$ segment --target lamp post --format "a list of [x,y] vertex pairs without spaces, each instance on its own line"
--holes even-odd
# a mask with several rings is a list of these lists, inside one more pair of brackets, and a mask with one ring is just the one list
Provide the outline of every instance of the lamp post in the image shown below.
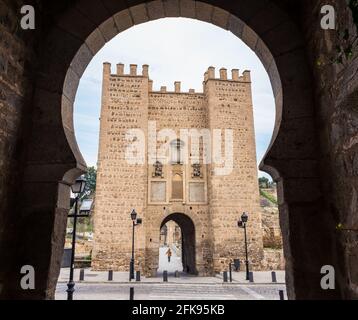
[[78,203],[80,199],[80,197],[84,190],[85,189],[86,181],[84,178],[85,177],[81,177],[76,180],[75,184],[71,186],[71,190],[74,195],[76,196],[75,201],[75,210],[73,215],[68,215],[69,218],[73,217],[73,221],[72,244],[71,261],[70,272],[70,276],[69,281],[67,285],[68,289],[67,290],[68,297],[67,295],[67,300],[73,300],[73,296],[75,284],[73,280],[74,276],[74,265],[75,255],[76,233],[77,226],[78,210]]
[[135,263],[134,259],[135,249],[134,247],[135,243],[135,227],[142,224],[142,220],[141,218],[137,218],[137,212],[133,209],[130,215],[131,215],[132,225],[132,254],[130,264],[130,270],[129,281],[132,281],[130,280],[135,279],[134,274],[134,267]]
[[246,280],[248,280],[250,279],[249,274],[249,266],[248,255],[248,251],[247,236],[246,225],[248,221],[248,214],[245,212],[244,212],[241,217],[241,219],[242,220],[238,221],[238,227],[244,229],[245,241],[245,250],[246,258],[245,262],[246,266]]

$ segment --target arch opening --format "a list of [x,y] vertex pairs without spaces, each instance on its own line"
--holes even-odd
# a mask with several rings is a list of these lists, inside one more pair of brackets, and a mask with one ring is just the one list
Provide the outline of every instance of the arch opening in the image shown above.
[[[174,250],[174,258],[179,256],[182,266],[182,270],[172,270],[175,271],[182,271],[187,274],[192,275],[198,275],[196,264],[196,244],[195,227],[194,223],[191,218],[186,215],[182,213],[175,213],[170,215],[164,219],[161,225],[161,231],[169,222],[173,221],[180,229],[180,236],[176,233],[179,231],[174,229],[177,238],[174,240],[181,246],[178,248],[173,246],[171,247],[171,243],[175,245],[177,243],[171,241],[167,238],[167,245],[163,251],[163,253],[167,255],[167,251],[164,253],[165,249],[169,249]],[[162,266],[158,272],[165,271]],[[172,235],[167,234],[168,238]],[[179,253],[176,252],[176,249],[178,249]],[[167,231],[170,231],[168,227]],[[168,264],[165,265],[169,266]]]
[[[211,23],[219,27],[230,31],[237,36],[256,53],[264,66],[270,78],[275,98],[276,110],[276,120],[273,134],[269,149],[271,149],[278,134],[281,121],[283,100],[282,99],[282,92],[281,79],[274,59],[270,51],[263,40],[244,22],[235,16],[217,7],[195,1],[194,11],[196,9],[196,16],[188,14],[181,10],[177,16],[195,19]],[[135,25],[141,24],[150,21],[160,19],[167,17],[164,9],[163,16],[151,17],[149,8],[151,3],[137,6],[134,8],[130,8],[117,13],[105,22],[86,39],[86,43],[80,48],[71,64],[77,63],[77,58],[81,57],[81,62],[83,66],[82,74],[78,74],[78,82],[89,62],[83,65],[83,60],[84,52],[90,48],[94,56],[101,47],[92,50],[89,44],[97,32],[101,32],[105,26],[114,21],[115,27],[120,33]],[[183,270],[190,274],[197,274],[195,263],[195,248],[191,247],[189,243],[195,244],[189,236],[190,232],[183,234],[183,254],[182,258],[183,266]],[[177,201],[183,201],[185,197],[185,191],[183,188],[184,177],[179,175],[174,175],[171,184],[172,193],[171,198]],[[143,20],[136,20],[133,15],[135,10],[143,11],[142,10],[148,10],[148,18]],[[66,78],[64,88],[67,88],[66,83],[73,80],[73,73],[70,68]],[[210,19],[206,18],[201,18],[204,12],[209,10],[214,17]],[[119,21],[123,19],[133,21],[127,25],[119,27]],[[109,36],[105,37],[105,43],[111,40],[117,34],[114,33]],[[264,171],[272,168],[266,165],[267,164],[262,164],[260,168]],[[177,158],[180,157],[178,148],[177,144]],[[224,16],[215,18],[216,15],[221,16],[222,13]],[[175,160],[180,163],[180,158]],[[133,67],[131,67],[131,74],[133,71]],[[188,224],[186,229],[190,229]],[[71,95],[75,97],[76,93]],[[165,1],[162,5],[165,6]]]
[[[254,0],[249,2],[245,1],[230,2],[212,1],[214,5],[196,1],[139,1],[137,6],[128,6],[118,0],[104,10],[102,2],[86,3],[70,9],[47,39],[49,50],[42,55],[43,63],[40,68],[34,102],[36,130],[32,133],[36,138],[29,150],[26,183],[27,207],[23,209],[27,216],[41,208],[41,217],[52,217],[43,222],[44,237],[50,241],[39,241],[37,248],[31,248],[29,240],[24,249],[44,275],[36,289],[39,298],[53,298],[59,271],[59,261],[65,226],[64,216],[68,213],[69,186],[77,175],[85,170],[85,163],[76,143],[73,125],[73,103],[81,76],[94,55],[114,36],[134,25],[165,17],[179,16],[198,19],[214,24],[232,32],[244,41],[261,59],[270,77],[275,97],[277,117],[274,136],[262,167],[278,180],[282,188],[279,201],[283,209],[281,223],[284,228],[285,255],[290,261],[287,267],[288,296],[292,298],[307,296],[307,284],[318,283],[310,288],[309,297],[326,296],[319,287],[319,274],[312,279],[312,269],[319,269],[327,258],[318,248],[320,244],[330,243],[331,237],[323,225],[321,234],[313,228],[320,223],[312,223],[307,226],[303,213],[312,212],[311,217],[321,218],[319,202],[321,198],[318,182],[316,133],[314,129],[311,73],[305,55],[303,36],[291,18],[271,1]],[[45,204],[40,201],[37,192],[39,183],[48,185]],[[16,283],[15,276],[5,284],[5,289],[18,290],[20,296],[26,294],[9,282]],[[89,17],[83,20],[85,27],[77,28],[72,16]],[[311,262],[310,266],[298,266],[303,251],[309,253],[304,257]],[[312,237],[299,241],[298,231],[304,228]],[[293,192],[298,185],[304,192]],[[15,261],[22,261],[21,257],[14,256]],[[313,242],[317,244],[314,248],[309,245]],[[98,12],[102,12],[101,17],[96,17]],[[45,154],[38,150],[46,150]],[[328,235],[320,238],[322,234]]]

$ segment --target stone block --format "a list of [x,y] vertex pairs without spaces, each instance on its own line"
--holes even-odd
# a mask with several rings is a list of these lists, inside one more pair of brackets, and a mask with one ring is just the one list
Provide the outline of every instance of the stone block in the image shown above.
[[245,24],[242,20],[233,15],[230,15],[228,23],[228,30],[230,31],[239,38],[241,39],[242,37],[243,32]]
[[134,23],[136,25],[149,21],[149,18],[147,13],[147,9],[145,4],[141,4],[141,5],[134,6],[129,9]]
[[84,43],[79,50],[72,61],[71,64],[70,68],[80,77],[81,77],[94,56],[90,49],[86,43]]
[[213,13],[212,16],[212,23],[226,30],[228,29],[229,19],[230,15],[229,12],[217,7],[214,7]]
[[264,66],[266,70],[269,70],[272,63],[273,63],[274,59],[270,51],[264,42],[260,39],[258,39],[258,40],[255,47],[255,52],[260,59]]
[[63,93],[70,101],[74,101],[75,99],[80,80],[80,78],[76,72],[71,68],[69,68],[64,82]]
[[211,23],[212,21],[212,17],[214,9],[214,7],[213,6],[203,2],[198,1],[197,3],[196,1],[196,19],[206,22]]
[[180,16],[183,17],[195,19],[196,15],[195,1],[191,0],[179,0],[180,8]]
[[106,41],[107,42],[108,42],[114,38],[119,32],[115,21],[113,17],[110,18],[104,22],[98,27],[101,32],[101,33]]
[[147,3],[147,8],[148,12],[149,20],[155,20],[166,17],[165,16],[163,1],[161,0],[156,0]]
[[90,49],[93,56],[106,44],[106,40],[103,35],[101,31],[97,27],[86,40],[86,43],[89,49]]
[[164,10],[166,18],[167,17],[179,17],[180,15],[180,8],[179,1],[181,0],[164,0],[163,3]]
[[117,26],[119,32],[125,31],[134,25],[132,17],[130,11],[126,9],[116,14],[114,17],[115,22]]
[[255,51],[257,43],[258,43],[258,37],[257,35],[249,26],[245,25],[243,30],[242,37],[242,41],[247,45],[254,51]]

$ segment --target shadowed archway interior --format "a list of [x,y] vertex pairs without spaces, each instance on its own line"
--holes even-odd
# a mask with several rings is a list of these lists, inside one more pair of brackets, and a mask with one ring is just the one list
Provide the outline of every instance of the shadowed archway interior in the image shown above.
[[165,218],[162,223],[160,229],[166,225],[169,221],[173,221],[177,223],[181,230],[182,234],[182,256],[183,272],[193,275],[197,275],[196,262],[196,246],[195,227],[193,221],[186,215],[182,213],[174,213]]

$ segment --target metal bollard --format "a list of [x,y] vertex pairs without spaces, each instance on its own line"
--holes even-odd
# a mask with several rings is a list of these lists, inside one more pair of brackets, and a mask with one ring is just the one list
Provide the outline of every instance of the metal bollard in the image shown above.
[[284,295],[284,291],[283,290],[279,290],[279,296],[281,301],[285,300]]
[[163,282],[168,282],[168,273],[169,272],[165,271],[163,273]]
[[224,271],[223,274],[223,282],[227,283],[228,281],[228,275],[227,271]]
[[277,283],[277,278],[276,273],[277,272],[273,271],[271,273],[272,278],[272,282],[275,283]]
[[108,281],[113,281],[113,272],[111,269],[108,274]]
[[136,281],[139,282],[141,281],[141,275],[140,271],[137,271],[136,274]]
[[82,269],[80,271],[80,276],[79,281],[84,281],[85,275],[85,271],[86,270]]
[[229,275],[230,283],[234,282],[233,281],[232,274],[232,263],[230,263],[229,266]]
[[133,301],[134,299],[134,289],[132,286],[130,289],[130,301]]
[[254,281],[254,276],[253,272],[249,272],[249,282],[253,283]]
[[179,271],[175,271],[175,278],[180,278],[180,274]]

